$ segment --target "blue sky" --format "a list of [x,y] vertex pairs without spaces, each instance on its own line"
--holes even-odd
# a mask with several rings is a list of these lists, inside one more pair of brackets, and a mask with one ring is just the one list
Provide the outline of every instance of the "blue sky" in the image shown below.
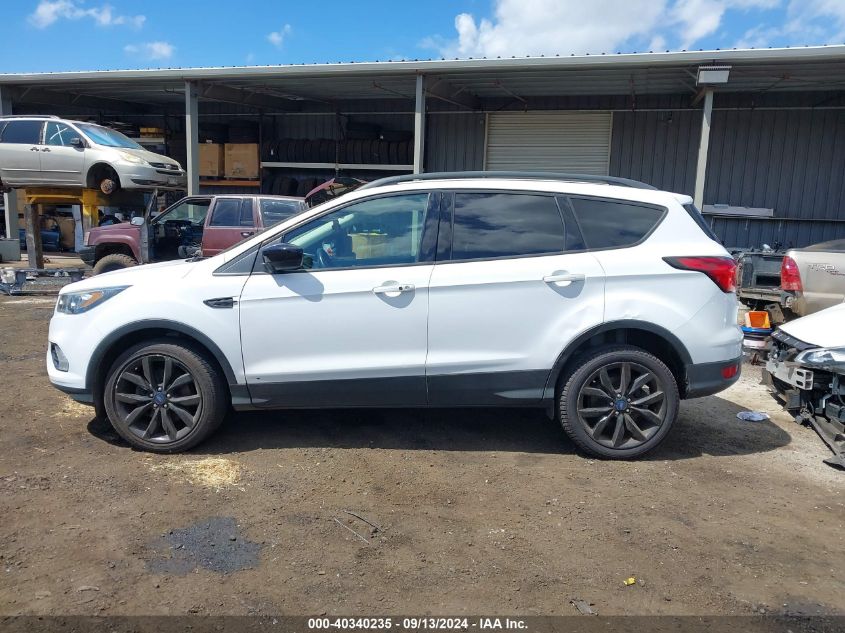
[[331,1],[209,0],[198,2],[183,0],[7,0],[3,9],[4,30],[0,45],[0,72],[13,72],[184,66],[245,65],[454,57],[465,57],[643,51],[845,43],[845,0],[558,0],[441,0],[350,2]]

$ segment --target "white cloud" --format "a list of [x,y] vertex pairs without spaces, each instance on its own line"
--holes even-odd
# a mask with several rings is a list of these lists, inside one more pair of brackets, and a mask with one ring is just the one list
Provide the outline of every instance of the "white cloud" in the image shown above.
[[[600,2],[585,2],[581,0],[494,0],[493,18],[477,19],[467,12],[457,15],[454,22],[456,38],[427,37],[419,45],[437,50],[445,57],[482,57],[595,53],[611,52],[625,48],[639,50],[664,50],[668,48],[688,48],[723,29],[726,11],[768,10],[778,7],[785,0],[604,0]],[[845,6],[844,0],[803,0],[805,3]],[[802,0],[791,0],[797,5]]]
[[290,24],[285,24],[279,31],[275,31],[268,34],[267,39],[272,45],[278,48],[282,48],[285,38],[292,32],[292,28]]
[[141,29],[147,18],[143,15],[121,15],[115,14],[112,5],[106,4],[96,7],[85,8],[76,0],[41,0],[36,7],[32,14],[28,15],[28,21],[37,28],[44,29],[61,19],[76,20],[87,18],[93,19],[96,24],[101,26],[126,25]]
[[170,59],[175,51],[175,46],[165,41],[155,41],[138,44],[132,44],[124,46],[124,52],[130,55],[143,58],[149,60],[165,60]]

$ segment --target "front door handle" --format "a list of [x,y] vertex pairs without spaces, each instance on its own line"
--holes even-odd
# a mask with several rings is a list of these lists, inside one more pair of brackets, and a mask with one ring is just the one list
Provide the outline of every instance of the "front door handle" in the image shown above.
[[556,273],[542,277],[545,283],[553,283],[565,286],[570,284],[573,282],[583,282],[586,278],[584,274],[563,272],[561,273]]
[[398,294],[415,290],[415,286],[412,284],[389,284],[378,286],[373,288],[373,293],[378,294]]
[[44,152],[49,152],[51,151],[50,148],[45,148],[40,151]]
[[38,147],[32,147],[31,146],[30,151],[40,151]]
[[254,232],[250,231],[242,231],[241,234],[242,237],[248,237],[254,234]]

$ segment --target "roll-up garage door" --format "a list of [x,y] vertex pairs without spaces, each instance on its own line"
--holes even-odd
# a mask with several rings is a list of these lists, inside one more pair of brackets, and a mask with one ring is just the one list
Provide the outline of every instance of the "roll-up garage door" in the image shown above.
[[489,114],[488,122],[485,166],[486,170],[531,171],[553,171],[603,175],[607,175],[609,168],[612,115],[608,112],[580,112],[563,111],[526,113],[506,112]]

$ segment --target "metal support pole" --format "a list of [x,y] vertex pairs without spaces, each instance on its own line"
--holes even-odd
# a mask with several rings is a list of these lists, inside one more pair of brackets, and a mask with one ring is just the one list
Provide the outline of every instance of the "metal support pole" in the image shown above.
[[705,184],[708,153],[713,103],[713,90],[707,87],[704,92],[704,104],[699,148],[696,171],[696,175],[694,197],[694,202],[700,211],[703,207],[703,199]]
[[198,95],[195,83],[191,82],[185,82],[185,123],[187,154],[186,166],[187,176],[188,195],[195,195],[199,193],[199,163],[198,132]]
[[[18,235],[18,222],[17,193],[14,189],[3,195],[4,199],[5,219],[5,237],[11,239],[17,239]],[[0,116],[12,114],[12,103],[9,88],[4,86],[0,86]]]
[[41,235],[40,219],[41,213],[40,205],[30,204],[26,204],[24,213],[26,226],[26,239],[28,267],[40,269],[44,268],[44,262]]
[[414,150],[413,173],[422,173],[424,169],[425,120],[425,80],[424,75],[418,74],[416,78],[415,108],[414,119]]

